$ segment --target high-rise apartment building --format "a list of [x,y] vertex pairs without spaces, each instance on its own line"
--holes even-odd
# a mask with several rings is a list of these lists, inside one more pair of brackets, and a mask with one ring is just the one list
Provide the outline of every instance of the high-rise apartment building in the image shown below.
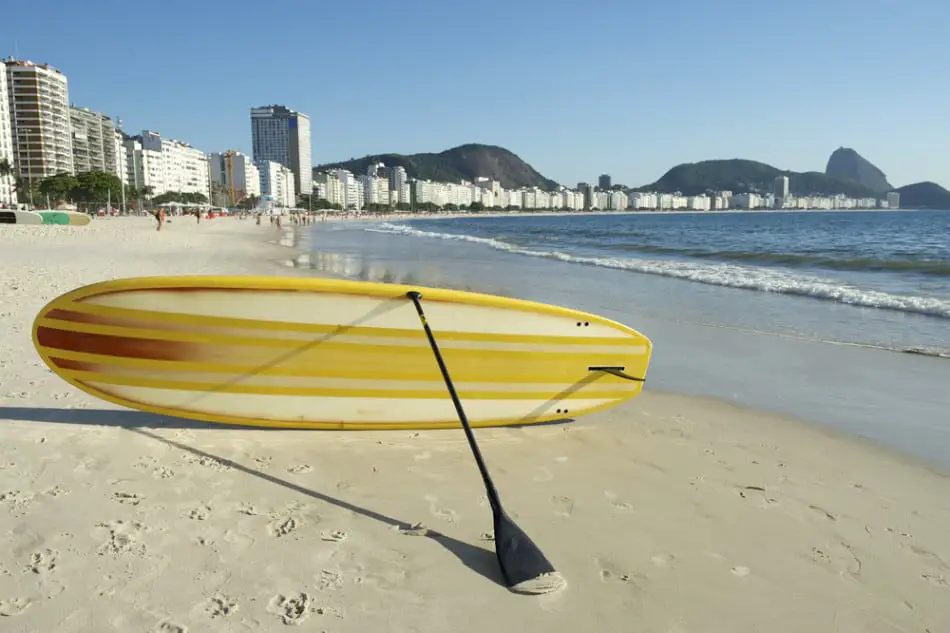
[[71,106],[69,110],[71,123],[73,160],[75,173],[95,171],[112,173],[122,178],[116,144],[116,131],[114,121],[106,115],[84,108],[79,108]]
[[310,120],[308,116],[279,105],[251,108],[252,152],[254,162],[271,161],[276,162],[290,169],[294,175],[295,191],[303,193],[312,192],[312,177]]
[[209,158],[211,183],[220,185],[227,194],[230,205],[235,205],[242,200],[248,197],[259,197],[261,193],[261,174],[258,168],[249,157],[238,151],[230,151],[222,153],[212,153]]
[[784,200],[789,197],[789,180],[788,176],[778,176],[774,179],[773,188],[773,194],[776,199],[776,204]]
[[611,189],[612,183],[611,176],[608,174],[603,174],[599,176],[598,183],[598,188],[605,191]]
[[11,57],[4,62],[8,93],[14,152],[18,176],[31,180],[38,180],[61,173],[74,173],[67,77],[60,71],[50,66],[16,59]]
[[0,83],[0,163],[4,168],[0,173],[0,205],[14,206],[17,202],[15,183],[15,158],[9,102],[5,66],[0,66]]

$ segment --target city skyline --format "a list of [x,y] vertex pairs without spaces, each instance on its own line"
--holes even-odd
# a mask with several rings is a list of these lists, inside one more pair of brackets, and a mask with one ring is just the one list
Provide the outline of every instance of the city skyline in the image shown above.
[[[370,1],[362,6],[375,20],[348,20],[345,6],[301,7],[290,21],[280,12],[259,12],[247,1],[189,6],[188,21],[177,20],[173,9],[154,16],[135,4],[125,8],[129,22],[147,20],[154,32],[173,32],[190,46],[163,50],[139,46],[141,34],[130,28],[80,48],[69,45],[75,30],[94,30],[95,7],[63,5],[52,20],[22,4],[5,9],[0,38],[20,58],[58,66],[70,77],[72,101],[124,120],[130,129],[152,128],[211,152],[230,147],[251,155],[246,112],[262,102],[282,103],[311,115],[314,164],[377,153],[439,151],[472,141],[510,148],[546,176],[564,184],[594,180],[599,173],[610,173],[616,182],[637,186],[652,182],[675,164],[717,158],[749,158],[794,171],[821,170],[834,147],[852,146],[884,170],[895,186],[926,179],[950,186],[950,131],[942,113],[950,88],[932,80],[934,64],[941,56],[939,29],[950,20],[950,3],[921,0],[910,10],[888,3],[820,2],[813,0],[743,11],[739,1],[725,5],[682,1],[673,6],[633,3],[580,12],[565,2],[486,3],[476,15],[457,7],[411,2],[395,5]],[[212,64],[226,42],[254,41],[267,31],[282,32],[265,55],[251,55],[238,64]],[[423,24],[455,24],[478,31],[478,41],[457,42],[458,29],[423,28]],[[876,32],[899,33],[901,46],[889,46]],[[341,50],[348,50],[344,64],[325,63]],[[555,80],[583,76],[583,86]],[[394,45],[393,54],[381,58],[379,51]],[[379,44],[353,48],[354,40]],[[552,70],[551,90],[541,87]],[[315,23],[335,26],[314,30]]]

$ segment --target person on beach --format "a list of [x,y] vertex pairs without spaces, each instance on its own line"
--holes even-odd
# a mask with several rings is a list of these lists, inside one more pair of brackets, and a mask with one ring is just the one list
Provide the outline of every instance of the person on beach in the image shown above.
[[158,210],[153,212],[152,213],[155,218],[157,222],[157,231],[160,231],[165,220],[165,213],[163,209]]

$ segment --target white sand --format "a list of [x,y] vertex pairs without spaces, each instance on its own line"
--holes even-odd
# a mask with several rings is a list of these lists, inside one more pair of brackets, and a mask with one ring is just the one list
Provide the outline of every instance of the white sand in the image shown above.
[[[277,229],[229,218],[200,224],[179,217],[158,234],[151,219],[98,220],[88,227],[0,227],[0,601],[0,631],[272,631],[296,624],[309,631],[666,632],[785,632],[950,631],[950,478],[874,446],[793,421],[712,401],[651,392],[622,407],[565,425],[475,431],[509,511],[567,579],[566,589],[542,597],[511,594],[501,584],[490,540],[491,515],[461,431],[344,433],[271,431],[214,427],[122,409],[80,393],[46,370],[29,341],[31,319],[47,300],[77,286],[108,278],[152,274],[221,273],[295,274],[267,262],[289,257],[285,249],[262,243],[260,235],[276,239]],[[431,535],[414,537],[414,523],[424,523]]]

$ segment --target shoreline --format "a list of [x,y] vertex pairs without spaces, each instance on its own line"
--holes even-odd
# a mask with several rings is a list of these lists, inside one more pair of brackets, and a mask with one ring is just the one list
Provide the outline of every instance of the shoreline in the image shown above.
[[[947,474],[893,449],[810,422],[700,396],[686,396],[649,389],[630,403],[565,424],[477,430],[479,442],[508,509],[568,580],[565,590],[539,598],[516,597],[500,586],[491,543],[483,539],[492,522],[463,434],[457,431],[280,431],[201,424],[125,410],[84,395],[47,371],[29,341],[29,324],[40,305],[71,288],[101,279],[152,274],[312,274],[285,264],[302,254],[286,232],[230,218],[194,224],[176,221],[158,233],[148,220],[119,218],[77,229],[58,227],[0,232],[6,283],[0,286],[0,310],[10,327],[0,337],[0,539],[0,609],[16,630],[272,630],[291,623],[341,633],[371,630],[463,630],[628,631],[631,618],[646,630],[817,631],[939,630],[950,618],[950,505]],[[411,537],[404,528],[419,521],[435,532],[427,538]],[[477,600],[491,600],[493,610],[477,608]]]

